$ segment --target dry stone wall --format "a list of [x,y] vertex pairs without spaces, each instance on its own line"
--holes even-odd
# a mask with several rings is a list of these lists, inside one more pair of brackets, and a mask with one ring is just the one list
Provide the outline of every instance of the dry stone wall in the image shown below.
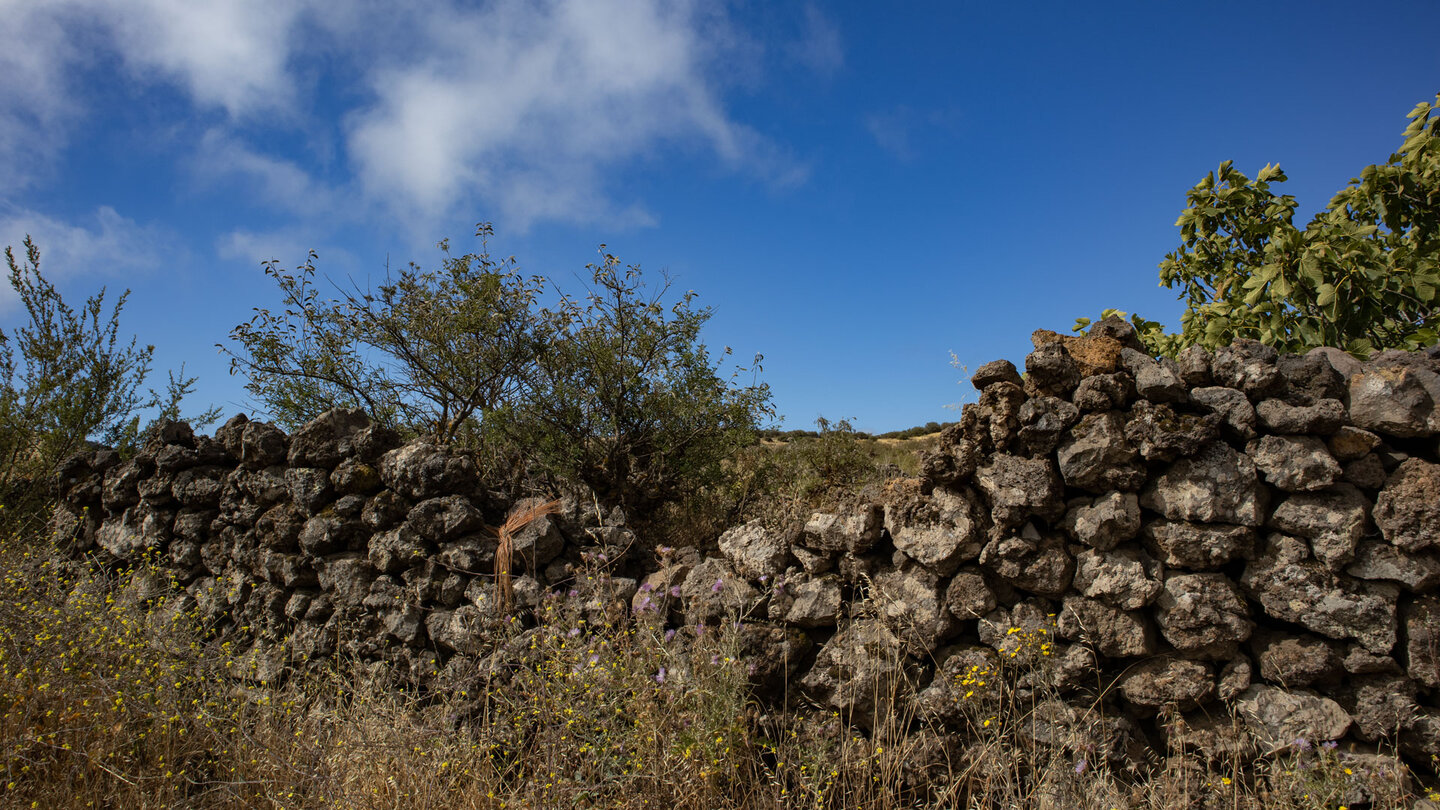
[[[984,365],[972,379],[981,394],[924,460],[921,480],[894,480],[885,493],[783,530],[756,521],[723,533],[714,549],[654,549],[625,526],[624,517],[569,498],[516,535],[514,591],[521,612],[550,597],[589,600],[587,610],[649,614],[678,627],[738,618],[756,689],[773,696],[786,685],[864,725],[889,702],[903,701],[936,729],[960,725],[968,675],[1022,654],[1046,660],[1014,688],[1095,708],[1136,738],[1188,729],[1190,745],[1213,743],[1234,714],[1267,746],[1342,739],[1396,748],[1420,763],[1440,752],[1440,354],[1385,352],[1363,363],[1333,348],[1287,357],[1249,340],[1158,362],[1145,354],[1129,326],[1112,318],[1079,338],[1038,331],[1023,374],[1006,360]],[[473,462],[441,447],[399,441],[354,411],[334,410],[288,436],[271,425],[236,417],[209,438],[172,423],[130,461],[100,449],[73,459],[62,474],[66,494],[54,527],[76,552],[129,561],[147,555],[168,567],[202,612],[218,625],[249,630],[248,677],[274,678],[298,660],[345,653],[390,661],[418,682],[495,660],[487,629],[503,621],[495,590],[496,527],[518,508],[483,489]],[[580,582],[596,566],[605,571],[607,603]]]

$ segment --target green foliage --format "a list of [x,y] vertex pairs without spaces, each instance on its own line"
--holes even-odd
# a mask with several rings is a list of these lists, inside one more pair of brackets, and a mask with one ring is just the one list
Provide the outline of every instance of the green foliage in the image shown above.
[[[360,407],[379,423],[485,452],[494,471],[535,472],[588,485],[602,501],[642,514],[718,479],[723,459],[754,440],[754,431],[770,413],[768,385],[737,383],[740,374],[759,371],[758,363],[725,379],[698,336],[712,310],[693,306],[694,292],[667,306],[668,281],[653,290],[646,287],[638,267],[624,268],[612,254],[590,267],[591,283],[583,299],[554,290],[554,304],[542,306],[547,280],[516,273],[513,259],[497,263],[485,252],[454,258],[447,256],[442,271],[426,271],[413,264],[373,293],[351,289],[324,300],[317,290],[314,255],[293,274],[267,262],[266,271],[279,285],[285,304],[279,313],[259,308],[253,320],[232,330],[231,369],[248,377],[247,389],[285,427],[294,428],[333,405]],[[488,239],[491,227],[481,224],[476,235]]]
[[[1266,165],[1252,181],[1226,161],[1187,194],[1187,207],[1177,221],[1183,244],[1160,264],[1160,281],[1165,287],[1179,287],[1187,304],[1180,335],[1165,335],[1156,324],[1137,318],[1137,329],[1151,350],[1168,355],[1194,343],[1212,349],[1240,338],[1252,338],[1290,353],[1322,345],[1337,346],[1363,357],[1376,350],[1390,348],[1416,349],[1437,342],[1437,290],[1440,286],[1440,121],[1435,104],[1421,103],[1411,112],[1401,148],[1384,164],[1366,167],[1302,230],[1293,223],[1296,201],[1271,187],[1287,179],[1278,165]],[[1077,330],[1090,322],[1081,318]]]
[[737,383],[742,374],[758,375],[761,358],[727,378],[719,374],[698,334],[713,310],[693,307],[693,290],[668,307],[663,303],[671,282],[667,279],[655,289],[647,289],[638,266],[621,269],[620,261],[601,247],[603,263],[589,266],[592,284],[583,300],[561,294],[556,305],[540,313],[542,350],[530,368],[529,397],[506,412],[502,428],[551,474],[588,485],[600,499],[641,515],[718,480],[721,461],[754,441],[759,422],[771,414],[769,387],[753,378],[748,386]]
[[[88,440],[97,440],[127,453],[136,448],[143,438],[139,412],[157,408],[161,417],[179,417],[181,400],[193,390],[194,379],[171,373],[166,393],[142,392],[155,347],[139,347],[134,337],[124,343],[119,336],[119,318],[130,292],[123,292],[107,311],[104,289],[89,298],[78,312],[64,302],[58,291],[40,272],[40,250],[27,236],[24,262],[18,261],[11,247],[5,249],[10,284],[28,316],[28,324],[7,333],[0,329],[0,487],[42,489],[59,462],[81,449]],[[214,421],[219,412],[213,409],[194,420],[201,426]]]
[[[513,261],[495,262],[486,251],[453,258],[442,241],[446,257],[441,270],[424,270],[412,263],[373,292],[336,288],[336,298],[321,298],[316,278],[315,252],[292,274],[273,261],[265,263],[265,273],[276,281],[283,298],[283,310],[256,309],[255,317],[230,332],[239,349],[218,346],[231,359],[231,372],[247,376],[246,390],[266,407],[281,426],[293,430],[333,406],[360,407],[378,422],[407,432],[429,434],[446,443],[461,437],[481,416],[514,400],[525,384],[524,372],[538,351],[534,305],[540,282],[514,272]],[[487,239],[490,226],[481,225],[476,235]]]

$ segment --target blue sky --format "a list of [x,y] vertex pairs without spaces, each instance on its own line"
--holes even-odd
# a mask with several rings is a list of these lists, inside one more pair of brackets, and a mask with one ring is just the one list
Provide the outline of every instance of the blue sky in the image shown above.
[[[808,428],[820,414],[878,432],[956,418],[946,405],[974,396],[949,354],[970,368],[1002,356],[1021,364],[1034,328],[1068,331],[1075,318],[1118,306],[1177,327],[1181,304],[1157,283],[1156,264],[1180,242],[1174,224],[1189,188],[1226,158],[1247,174],[1278,161],[1306,219],[1365,165],[1384,161],[1399,142],[1407,111],[1440,92],[1440,2],[720,3],[607,0],[478,3],[317,0],[0,0],[0,242],[16,245],[29,232],[44,252],[42,267],[73,303],[101,287],[133,290],[121,327],[156,345],[156,386],[180,363],[200,378],[195,404],[219,403],[227,413],[256,410],[214,346],[257,308],[279,303],[259,264],[270,257],[294,267],[314,248],[322,271],[338,279],[379,280],[388,261],[436,265],[440,237],[468,250],[476,221],[494,222],[492,250],[574,289],[599,245],[656,277],[664,270],[716,311],[705,339],[745,360],[759,352],[786,428]],[[9,289],[0,292],[0,327],[14,328],[21,313]]]

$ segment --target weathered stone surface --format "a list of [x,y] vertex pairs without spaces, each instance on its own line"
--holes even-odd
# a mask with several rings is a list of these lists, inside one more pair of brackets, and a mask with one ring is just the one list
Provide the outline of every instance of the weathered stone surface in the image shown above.
[[480,655],[488,651],[487,624],[484,611],[474,605],[466,604],[452,610],[438,610],[430,612],[425,621],[427,633],[430,639],[443,648],[464,654]]
[[1267,496],[1256,475],[1255,466],[1249,459],[1223,443],[1215,441],[1194,458],[1183,458],[1173,463],[1160,475],[1152,479],[1140,496],[1141,505],[1161,514],[1168,519],[1207,523],[1227,523],[1258,528],[1264,520]]
[[688,619],[693,623],[702,624],[715,623],[729,616],[738,617],[744,614],[758,595],[754,588],[723,560],[716,558],[706,558],[689,572],[681,586],[682,601]]
[[1080,368],[1061,342],[1041,344],[1025,358],[1026,369],[1025,384],[1026,392],[1032,396],[1045,395],[1068,398],[1080,381],[1081,377]]
[[1012,383],[1000,382],[986,387],[982,392],[978,402],[969,404],[963,408],[959,428],[959,434],[985,453],[1008,450],[1019,429],[1019,412],[1027,396],[1022,388]]
[[772,578],[784,571],[790,556],[788,544],[780,533],[767,528],[762,520],[757,519],[743,525],[729,529],[720,536],[718,543],[719,549],[737,572],[751,580],[758,580],[762,577]]
[[357,605],[366,597],[378,573],[365,555],[359,553],[349,552],[325,558],[317,563],[319,585],[336,605]]
[[833,576],[807,577],[796,583],[784,583],[784,590],[789,596],[789,605],[782,617],[785,622],[805,628],[833,627],[842,614],[842,593],[839,581]]
[[974,492],[970,490],[955,491],[937,488],[930,496],[919,495],[897,499],[886,505],[884,511],[884,525],[897,549],[908,557],[943,576],[952,573],[962,564],[978,557],[985,541],[985,527],[982,509]]
[[385,453],[381,458],[379,468],[382,481],[389,488],[406,497],[417,501],[449,494],[467,495],[473,492],[478,483],[478,472],[472,460],[447,448],[420,442],[415,442]]
[[1440,595],[1420,596],[1406,604],[1400,614],[1405,633],[1404,651],[1407,674],[1416,681],[1430,688],[1440,688]]
[[1224,701],[1232,701],[1240,694],[1251,685],[1253,677],[1253,668],[1249,659],[1242,655],[1225,662],[1217,683],[1217,697]]
[[1121,351],[1121,362],[1135,381],[1136,390],[1140,397],[1155,403],[1183,402],[1188,392],[1187,387],[1177,374],[1157,362],[1151,357],[1136,350],[1127,348]]
[[1214,353],[1211,366],[1212,377],[1217,385],[1240,390],[1253,401],[1284,394],[1285,382],[1278,369],[1278,354],[1274,348],[1254,340],[1238,339],[1229,346],[1219,348]]
[[1417,701],[1418,688],[1414,681],[1392,674],[1381,674],[1352,679],[1337,695],[1352,717],[1356,736],[1367,741],[1393,738],[1411,724],[1419,709]]
[[1064,638],[1090,645],[1102,655],[1113,658],[1151,656],[1156,650],[1154,629],[1144,614],[1138,611],[1123,611],[1103,602],[1079,596],[1065,596],[1057,625],[1060,635]]
[[1177,354],[1176,359],[1180,375],[1185,384],[1191,388],[1208,386],[1211,382],[1211,368],[1212,358],[1209,352],[1203,347],[1197,344],[1192,344]]
[[880,538],[884,527],[884,512],[879,505],[869,504],[843,514],[814,512],[805,525],[797,541],[799,545],[818,551],[863,554],[869,551]]
[[1345,424],[1327,438],[1327,444],[1332,454],[1338,461],[1347,462],[1356,460],[1367,455],[1380,444],[1380,437],[1369,431]]
[[357,546],[364,535],[361,524],[345,520],[333,514],[324,514],[309,518],[300,530],[297,540],[302,551],[313,556],[320,556],[345,550],[353,545]]
[[1346,396],[1348,387],[1346,378],[1335,369],[1327,357],[1312,352],[1302,355],[1282,355],[1278,358],[1277,366],[1286,383],[1285,399],[1289,404],[1302,407],[1313,405],[1325,400],[1340,401]]
[[1125,548],[1109,552],[1087,550],[1077,555],[1074,588],[1087,597],[1098,599],[1123,610],[1137,610],[1152,603],[1162,589],[1163,567],[1155,560],[1137,549]]
[[1063,485],[1052,461],[1045,459],[1033,459],[1005,454],[996,454],[989,464],[978,469],[975,476],[976,484],[989,501],[996,532],[1005,532],[1020,526],[1031,514],[1050,520],[1060,517],[1064,512]]
[[999,382],[1004,382],[1012,384],[1018,387],[1022,385],[1023,381],[1017,369],[1010,361],[1001,359],[986,363],[978,368],[971,378],[972,385],[978,390],[982,390],[992,384]]
[[1357,547],[1353,559],[1345,569],[1345,573],[1362,580],[1386,580],[1398,583],[1413,592],[1428,592],[1440,587],[1440,556],[1427,552],[1408,554],[1381,540],[1362,541]]
[[967,726],[974,722],[974,706],[985,700],[1000,695],[1000,677],[1001,667],[998,654],[988,647],[970,645],[958,646],[940,650],[937,656],[940,662],[933,680],[917,698],[915,706],[920,717],[957,727]]
[[353,452],[350,442],[352,435],[371,424],[369,419],[361,409],[333,408],[324,412],[295,431],[290,438],[288,462],[291,467],[317,467],[332,469],[346,456]]
[[1237,587],[1225,576],[1218,574],[1179,574],[1167,576],[1156,602],[1156,621],[1165,640],[1187,656],[1210,660],[1224,660],[1234,657],[1239,644],[1249,638],[1254,628],[1247,603]]
[[1020,427],[1017,437],[1019,452],[1032,456],[1044,456],[1054,451],[1064,431],[1076,423],[1080,417],[1079,409],[1068,401],[1051,396],[1040,396],[1029,399],[1022,405],[1018,414]]
[[450,495],[422,501],[410,509],[406,517],[406,524],[419,536],[433,543],[449,542],[479,529],[484,523],[482,515],[466,497],[459,495]]
[[1052,532],[1041,533],[1033,523],[1027,523],[1017,535],[994,540],[986,545],[979,558],[980,564],[1005,582],[1028,592],[1048,596],[1059,597],[1069,588],[1074,572],[1074,561],[1067,552],[1061,539]]
[[1303,406],[1292,405],[1278,399],[1268,399],[1260,402],[1255,408],[1260,425],[1268,432],[1282,434],[1307,434],[1332,435],[1344,424],[1346,413],[1343,403],[1336,399],[1322,399],[1311,405]]
[[1252,731],[1266,745],[1272,747],[1285,747],[1293,745],[1296,740],[1304,740],[1312,746],[1315,742],[1342,738],[1351,725],[1351,718],[1337,702],[1309,693],[1260,684],[1255,684],[1245,691],[1234,703]]
[[1390,584],[1359,581],[1347,576],[1334,574],[1312,557],[1308,545],[1301,539],[1273,533],[1267,540],[1264,554],[1246,565],[1241,583],[1250,595],[1261,604],[1268,615],[1281,620],[1297,623],[1326,637],[1337,639],[1355,639],[1376,654],[1388,654],[1396,641],[1396,606],[1398,587]]
[[260,516],[255,525],[257,538],[262,545],[270,549],[281,552],[293,552],[299,548],[299,535],[308,518],[303,510],[291,503],[285,503],[271,508]]
[[381,573],[397,573],[421,562],[433,551],[433,544],[405,523],[398,528],[372,536],[368,543],[369,561]]
[[1343,471],[1321,440],[1313,436],[1265,436],[1247,445],[1247,454],[1271,485],[1288,492],[1310,492],[1328,488]]
[[996,595],[980,573],[972,571],[956,573],[945,590],[944,603],[950,614],[958,620],[978,619],[995,609],[997,605]]
[[1440,545],[1440,465],[1430,463],[1417,458],[1411,458],[1403,462],[1392,474],[1377,498],[1373,516],[1376,524],[1387,541],[1407,552],[1413,552]]
[[1251,647],[1259,664],[1261,677],[1270,683],[1291,688],[1304,688],[1323,680],[1336,677],[1343,671],[1341,657],[1335,644],[1310,635],[1287,636],[1272,632],[1260,633],[1251,640]]
[[378,470],[373,466],[354,458],[346,458],[330,473],[330,481],[336,492],[342,494],[356,494],[367,495],[378,491],[383,485]]
[[1198,524],[1176,521],[1155,520],[1146,524],[1143,531],[1147,548],[1165,565],[1197,570],[1208,570],[1218,568],[1238,558],[1248,558],[1254,552],[1255,530],[1248,527],[1223,524]]
[[1342,477],[1345,482],[1366,490],[1378,490],[1384,487],[1388,478],[1388,474],[1378,454],[1371,453],[1344,465]]
[[1143,400],[1136,403],[1125,428],[1125,436],[1147,462],[1161,461],[1169,462],[1183,456],[1192,456],[1217,438],[1222,417],[1213,413],[1202,416],[1177,412],[1167,405],[1156,405]]
[[979,445],[959,435],[958,425],[952,425],[942,432],[938,446],[934,451],[922,450],[920,454],[920,478],[931,486],[948,487],[959,487],[968,482],[976,469],[981,455]]
[[1257,436],[1257,415],[1253,406],[1243,392],[1231,388],[1221,387],[1194,388],[1190,393],[1191,402],[1221,417],[1221,429],[1229,438],[1244,440],[1252,439]]
[[1071,538],[1099,550],[1109,550],[1134,537],[1140,529],[1141,519],[1138,496],[1132,492],[1123,493],[1116,491],[1094,498],[1078,498],[1071,501],[1061,526]]
[[366,501],[361,513],[361,521],[373,531],[382,531],[396,526],[408,515],[411,505],[406,499],[390,490],[385,490]]
[[908,652],[913,655],[927,655],[959,629],[958,621],[945,609],[944,592],[936,575],[919,566],[881,572],[873,579],[870,599],[878,618],[886,624],[896,636],[903,641]]
[[329,471],[321,468],[300,468],[292,467],[285,470],[284,475],[286,486],[292,500],[311,514],[315,514],[334,497],[334,492],[329,481]]
[[746,623],[737,629],[734,650],[737,663],[747,674],[747,679],[755,694],[762,700],[772,701],[783,695],[814,646],[814,642],[803,632],[793,627],[780,627]]
[[1144,661],[1126,670],[1119,680],[1119,691],[1126,700],[1138,709],[1151,711],[1167,706],[1174,706],[1183,711],[1211,701],[1215,695],[1215,682],[1211,666],[1205,663],[1176,658],[1157,658]]
[[1349,379],[1349,416],[1354,425],[1377,433],[1399,437],[1416,437],[1433,435],[1436,431],[1431,423],[1434,417],[1435,405],[1423,375],[1434,377],[1433,373],[1424,370],[1391,366],[1377,366],[1373,361]]
[[1266,525],[1282,532],[1309,540],[1315,557],[1333,569],[1343,566],[1354,558],[1356,546],[1369,528],[1370,501],[1357,489],[1350,484],[1339,484],[1325,491],[1290,495],[1277,504]]
[[1137,396],[1133,380],[1126,373],[1112,373],[1083,378],[1070,399],[1083,412],[1105,411],[1124,408]]
[[879,620],[862,620],[842,629],[821,648],[812,667],[802,678],[800,685],[816,699],[849,720],[863,727],[871,727],[896,707],[908,703],[914,690],[901,640]]
[[1057,455],[1059,470],[1067,485],[1100,494],[1112,490],[1132,491],[1138,489],[1145,480],[1145,470],[1134,447],[1125,436],[1125,423],[1123,415],[1116,411],[1086,414],[1070,431],[1069,436],[1060,443]]
[[1008,658],[1034,658],[1042,645],[1053,643],[1056,632],[1054,610],[1050,603],[1035,598],[1017,603],[1013,608],[999,607],[980,619],[977,625],[977,634],[981,642]]
[[214,465],[187,469],[176,474],[171,487],[172,495],[182,506],[194,508],[215,508],[219,503],[223,485],[222,481],[226,473],[225,469]]

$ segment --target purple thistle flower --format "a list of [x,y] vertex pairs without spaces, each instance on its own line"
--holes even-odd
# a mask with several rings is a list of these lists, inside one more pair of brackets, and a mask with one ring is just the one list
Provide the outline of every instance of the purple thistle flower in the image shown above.
[[667,673],[666,667],[661,666],[655,676],[655,681],[662,684],[665,682]]
[[669,595],[674,598],[679,598],[681,595],[681,589],[679,585],[673,585],[669,591]]
[[1082,758],[1076,764],[1074,768],[1076,774],[1082,774],[1086,769],[1088,764],[1086,759]]
[[648,593],[654,590],[654,584],[650,582],[646,582],[640,585],[639,590],[643,593]]
[[667,630],[664,635],[664,638],[667,643],[673,641],[676,633],[676,630],[672,628]]
[[723,579],[717,579],[711,589],[713,593],[720,593],[724,586]]

